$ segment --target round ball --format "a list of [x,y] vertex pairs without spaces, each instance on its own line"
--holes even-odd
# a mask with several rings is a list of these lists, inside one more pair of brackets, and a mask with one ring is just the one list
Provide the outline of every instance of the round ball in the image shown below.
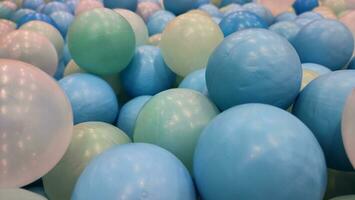
[[326,188],[327,173],[323,152],[312,133],[307,127],[290,113],[272,106],[261,104],[247,104],[234,107],[222,113],[212,120],[204,130],[201,135],[196,148],[194,159],[194,172],[196,183],[202,198],[207,200],[218,199],[239,199],[243,200],[254,199],[292,200],[307,199],[322,199]]
[[207,13],[212,17],[221,17],[223,16],[219,9],[218,8],[218,7],[212,4],[205,4],[201,6],[198,9],[203,11]]
[[148,22],[149,18],[156,12],[162,9],[160,4],[154,2],[146,1],[147,2],[143,2],[139,3],[137,8],[136,13],[142,17],[145,22]]
[[0,167],[0,188],[20,187],[30,183],[36,180],[45,174],[54,167],[64,154],[70,142],[72,134],[72,111],[68,100],[65,94],[54,80],[44,72],[29,64],[18,61],[4,59],[0,59],[0,97],[1,101],[0,114],[0,132],[1,136],[0,145],[2,147],[0,157],[1,162]]
[[261,4],[257,3],[248,3],[242,6],[244,7],[241,8],[245,9],[245,10],[255,14],[265,21],[267,25],[271,25],[274,21],[274,18],[270,10],[266,7]]
[[5,200],[47,200],[47,198],[45,198],[32,192],[23,189],[15,188],[11,189],[0,189],[0,196]]
[[188,13],[179,16],[169,23],[162,35],[160,45],[164,59],[169,68],[177,74],[181,76],[185,76],[190,73],[199,69],[206,67],[209,57],[218,44],[223,40],[223,34],[218,26],[209,16],[196,13]]
[[293,43],[293,41],[300,30],[301,29],[295,22],[291,21],[282,21],[274,24],[269,27],[269,31],[270,30],[276,33],[277,33],[285,38],[291,43]]
[[289,10],[292,6],[295,1],[296,0],[259,0],[258,2],[265,6],[265,7],[269,9],[274,16],[278,15]]
[[184,78],[179,85],[179,88],[182,88],[191,89],[199,92],[206,96],[208,96],[208,91],[205,78],[206,70],[205,68],[198,70],[191,73]]
[[39,21],[47,23],[53,26],[55,26],[55,22],[48,16],[44,14],[40,13],[33,12],[35,13],[29,13],[20,18],[17,24],[18,28],[19,27],[28,22],[33,21]]
[[80,73],[69,75],[60,80],[59,83],[61,87],[69,98],[73,110],[74,118],[74,123],[76,124],[89,121],[100,121],[109,123],[113,123],[116,119],[118,112],[118,102],[115,94],[113,90],[107,82],[96,76],[88,74]]
[[[276,22],[287,21],[291,21],[297,18],[297,15],[295,13],[289,12],[284,12],[280,14],[275,17],[275,24]],[[272,1],[274,0],[270,0]]]
[[103,6],[102,2],[95,0],[87,0],[83,1],[79,1],[75,9],[75,15],[77,16],[81,14],[82,13],[95,9],[100,8],[104,8],[104,4]]
[[53,13],[56,12],[61,11],[66,12],[70,12],[66,4],[61,2],[53,1],[54,2],[50,2],[43,7],[41,11],[45,14],[49,16]]
[[304,12],[310,11],[318,6],[319,4],[318,0],[296,0],[293,5],[293,7],[298,15],[299,14],[300,14]]
[[181,162],[177,158],[167,151],[154,145],[146,144],[127,144],[117,147],[111,148],[96,158],[89,164],[81,175],[76,185],[72,199],[75,200],[97,200],[98,198],[107,199],[138,199],[143,198],[147,200],[162,200],[173,199],[196,200],[193,184],[188,172]]
[[17,25],[12,22],[8,20],[4,19],[0,19],[0,37],[2,37],[11,32],[15,30]]
[[23,8],[25,8],[33,10],[37,10],[38,7],[45,4],[44,0],[23,0],[22,7]]
[[51,19],[56,23],[58,29],[64,38],[66,37],[69,27],[74,19],[74,17],[71,13],[60,11],[56,12],[55,12],[50,15]]
[[277,34],[267,30],[261,29],[250,29],[238,32],[229,36],[219,45],[211,56],[206,71],[206,79],[209,96],[218,107],[223,110],[227,109],[236,105],[247,103],[262,103],[269,104],[286,109],[292,104],[300,89],[302,76],[302,70],[300,61],[296,51],[288,41]]
[[150,16],[147,24],[149,33],[149,35],[153,35],[158,34],[163,32],[168,24],[175,18],[175,15],[168,11],[162,10],[160,11],[158,11],[151,16]]
[[96,74],[111,74],[120,72],[128,65],[134,54],[135,44],[135,38],[133,30],[125,18],[111,10],[102,8],[103,9],[96,9],[85,12],[77,17],[75,19],[69,30],[68,37],[68,43],[70,52],[75,62],[83,69]]
[[128,9],[134,11],[136,10],[137,6],[137,0],[103,0],[105,7],[113,9],[115,8],[119,8]]
[[24,16],[31,13],[35,13],[35,11],[30,9],[22,8],[23,9],[18,9],[17,11],[12,14],[11,19],[11,20],[17,24],[18,22],[19,24],[19,20]]
[[294,103],[293,113],[310,128],[318,140],[325,154],[328,167],[333,169],[342,170],[353,170],[353,169],[346,155],[341,135],[341,118],[345,102],[347,97],[355,86],[355,71],[351,70],[344,70],[326,74],[321,76],[310,83],[300,94],[295,104]]
[[165,9],[175,14],[175,15],[179,15],[184,13],[195,8],[196,8],[196,0],[178,0],[180,1],[172,0],[165,0],[163,1]]
[[131,141],[127,135],[119,129],[109,124],[101,122],[86,122],[74,126],[73,135],[72,140],[68,149],[59,163],[48,173],[43,178],[43,182],[46,193],[51,200],[59,200],[70,199],[76,183],[81,173],[93,158],[110,148],[117,145],[130,143]]

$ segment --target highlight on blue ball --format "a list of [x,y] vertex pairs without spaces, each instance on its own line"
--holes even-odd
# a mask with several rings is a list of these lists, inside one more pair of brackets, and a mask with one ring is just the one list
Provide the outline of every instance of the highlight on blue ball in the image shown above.
[[19,9],[13,13],[10,19],[17,24],[18,22],[19,24],[20,19],[24,16],[28,14],[35,13],[35,11],[31,9],[21,8],[23,9]]
[[56,25],[57,28],[63,37],[64,38],[66,37],[68,30],[71,24],[74,19],[74,17],[71,13],[62,11],[59,11],[52,13],[50,16],[52,20],[53,20]]
[[274,24],[269,27],[269,31],[270,30],[274,32],[277,33],[285,38],[292,44],[294,39],[300,30],[300,28],[295,22],[291,21],[282,21]]
[[200,69],[189,74],[185,77],[179,85],[179,88],[185,88],[194,90],[199,92],[206,96],[208,96],[208,90],[207,88],[205,76],[206,72],[206,68],[202,68],[204,69]]
[[175,14],[175,15],[179,15],[193,9],[197,8],[196,0],[178,0],[180,1],[174,0],[164,0],[163,2],[165,9]]
[[22,8],[32,9],[32,10],[36,11],[40,6],[45,4],[45,1],[43,0],[23,0],[22,4]]
[[153,35],[158,34],[163,32],[168,23],[174,19],[175,17],[176,16],[172,13],[168,11],[164,10],[161,10],[156,12],[151,16],[149,17],[148,21],[147,26],[149,33],[149,35]]
[[42,12],[43,13],[49,16],[53,13],[56,12],[62,11],[63,12],[70,12],[70,11],[65,3],[54,1],[52,2],[50,2],[43,7]]

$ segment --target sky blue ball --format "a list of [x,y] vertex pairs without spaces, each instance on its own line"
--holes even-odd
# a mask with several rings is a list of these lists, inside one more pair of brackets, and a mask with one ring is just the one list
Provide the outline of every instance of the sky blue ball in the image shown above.
[[239,4],[243,4],[248,3],[254,1],[252,0],[221,0],[220,7],[223,7],[233,3]]
[[241,5],[233,3],[234,4],[229,5],[229,9],[223,13],[223,17],[224,17],[230,14],[231,13],[241,11],[245,11],[245,10]]
[[293,8],[294,8],[297,14],[298,14],[309,11],[313,10],[313,9],[319,5],[318,0],[296,0],[294,4],[293,3]]
[[70,12],[70,13],[74,14],[75,12],[76,7],[79,2],[78,0],[69,0],[65,2]]
[[250,3],[243,5],[243,8],[247,11],[249,11],[257,15],[264,20],[267,24],[267,25],[271,25],[273,23],[274,19],[274,18],[270,10],[261,4],[255,3]]
[[121,76],[122,84],[125,90],[129,96],[133,97],[145,95],[154,95],[162,91],[170,88],[175,81],[176,76],[168,67],[165,63],[162,56],[159,47],[145,45],[137,48],[135,55],[130,64],[122,71]]
[[300,61],[296,51],[287,40],[277,34],[265,29],[249,29],[232,34],[227,37],[215,50],[210,57],[206,71],[206,79],[209,96],[220,109],[224,110],[239,104],[250,103],[262,103],[269,104],[286,109],[292,104],[300,89],[302,76],[302,70]]
[[74,19],[74,17],[71,13],[62,11],[57,11],[59,12],[55,12],[50,15],[51,19],[54,21],[57,26],[58,29],[64,38],[65,38],[69,28],[71,24]]
[[206,70],[205,68],[198,70],[191,73],[186,76],[179,85],[179,88],[185,88],[194,90],[199,92],[206,96],[208,96],[208,91],[205,78]]
[[300,28],[295,22],[291,21],[282,21],[274,24],[269,27],[269,31],[270,30],[274,32],[277,33],[285,38],[292,44],[294,39],[300,30]]
[[285,21],[291,21],[297,18],[297,15],[295,13],[289,12],[284,12],[276,16],[274,21],[276,22]]
[[354,56],[348,66],[348,69],[355,69],[355,58]]
[[196,200],[193,183],[188,171],[182,163],[171,153],[157,146],[151,144],[135,143],[116,146],[106,151],[92,160],[82,173],[75,187],[72,200],[94,200],[103,199],[108,200],[125,199],[132,200],[136,199],[153,200],[170,200],[174,199],[189,200]]
[[137,6],[137,0],[103,0],[104,6],[108,8],[114,9],[115,8],[119,8],[128,9],[134,11],[136,10]]
[[323,75],[314,80],[302,90],[294,106],[293,113],[310,128],[318,140],[324,151],[328,167],[333,169],[342,170],[354,170],[350,163],[345,152],[342,140],[341,131],[341,121],[344,105],[347,98],[355,86],[355,70],[342,70]]
[[19,9],[13,13],[10,19],[17,24],[22,17],[26,15],[31,13],[35,13],[35,11],[34,10],[23,8],[25,9]]
[[50,2],[43,7],[42,12],[43,13],[49,16],[53,13],[56,12],[62,11],[63,12],[70,12],[70,11],[66,4],[61,2],[53,1],[54,2]]
[[219,25],[222,20],[222,18],[216,17],[212,17],[212,19],[215,23]]
[[38,20],[39,21],[45,22],[55,27],[56,27],[56,25],[54,21],[48,16],[42,13],[29,13],[20,18],[17,24],[18,28],[19,27],[24,24],[30,21]]
[[316,72],[317,74],[322,75],[332,72],[331,70],[326,67],[323,66],[318,64],[312,63],[303,63],[302,66],[303,69],[306,69],[311,70]]
[[198,9],[204,11],[210,15],[212,17],[221,17],[223,16],[221,12],[219,11],[218,7],[217,7],[213,4],[203,4],[205,5],[201,5]]
[[149,101],[152,96],[140,96],[131,100],[122,106],[122,107],[120,111],[117,123],[117,127],[124,131],[132,140],[137,117],[139,113],[145,104],[145,103]]
[[246,29],[253,28],[267,28],[267,25],[265,21],[258,16],[250,12],[246,11],[236,11],[238,12],[233,12],[223,18],[219,24],[220,27],[225,37],[235,32]]
[[45,4],[44,0],[23,0],[22,7],[23,8],[31,9],[33,10],[37,10],[38,7]]
[[96,76],[89,74],[81,73],[77,73],[65,77],[59,81],[59,84],[66,94],[69,99],[72,106],[73,113],[74,117],[74,124],[90,121],[100,121],[110,123],[114,123],[116,119],[118,112],[118,102],[115,94],[113,90],[107,82],[100,78]]
[[261,104],[246,104],[234,107],[222,113],[212,120],[204,130],[201,135],[196,148],[194,158],[194,174],[198,189],[204,200],[230,199],[251,200],[263,200],[267,199],[278,200],[299,200],[303,199],[316,200],[322,200],[326,188],[327,180],[327,174],[324,156],[320,146],[310,130],[299,120],[288,112],[272,106]]
[[317,20],[317,19],[321,19],[325,18],[320,14],[315,12],[310,11],[306,11],[308,12],[305,12],[299,15],[297,18],[305,18]]
[[148,21],[147,26],[149,33],[149,35],[154,35],[160,33],[162,33],[169,22],[173,20],[175,17],[176,16],[172,13],[168,11],[164,10],[161,10],[156,12],[151,16],[149,17]]
[[170,11],[176,15],[179,15],[184,13],[190,10],[197,8],[196,0],[164,0],[163,2],[166,10]]
[[293,43],[301,59],[302,63],[310,62],[320,64],[325,66],[332,70],[337,70],[343,68],[348,62],[351,58],[353,53],[354,45],[354,40],[352,34],[348,28],[340,22],[335,20],[322,19],[320,20],[316,20],[302,28],[295,38]]

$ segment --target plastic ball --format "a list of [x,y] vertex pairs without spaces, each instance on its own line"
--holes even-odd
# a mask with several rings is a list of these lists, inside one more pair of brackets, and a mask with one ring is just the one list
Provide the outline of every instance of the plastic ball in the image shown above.
[[175,15],[168,11],[162,10],[160,11],[158,11],[151,16],[150,17],[147,24],[149,35],[153,35],[157,34],[162,33],[168,24],[169,23],[174,19],[175,19]]
[[75,62],[83,69],[96,74],[112,74],[120,72],[128,65],[134,54],[135,46],[135,39],[134,32],[127,20],[116,12],[111,10],[102,8],[103,9],[96,9],[85,12],[77,17],[76,17],[69,30],[68,35],[68,44],[71,55]]
[[323,152],[312,133],[302,122],[286,111],[265,104],[247,104],[232,108],[222,113],[212,120],[204,130],[201,135],[196,148],[194,159],[194,173],[197,186],[203,199],[251,199],[255,200],[268,199],[279,200],[322,199],[326,188],[327,172]]
[[154,46],[141,46],[137,48],[134,58],[124,71],[122,71],[121,76],[123,86],[125,90],[129,96],[134,97],[144,95],[154,95],[162,91],[170,88],[173,84],[175,79],[175,75],[166,65],[164,61],[159,48]]
[[53,79],[45,73],[33,66],[29,64],[18,61],[4,59],[0,59],[0,97],[1,101],[0,116],[0,131],[1,135],[0,146],[2,146],[0,157],[1,162],[0,167],[0,188],[7,188],[23,186],[36,180],[45,174],[57,164],[65,152],[70,142],[72,134],[72,113],[70,104],[64,93]]
[[201,6],[198,9],[203,11],[207,13],[212,17],[221,17],[223,16],[221,12],[219,11],[218,7],[212,4],[205,4]]
[[68,0],[65,2],[70,12],[70,13],[75,14],[75,10],[77,6],[80,1],[78,0]]
[[7,5],[3,2],[0,2],[0,19],[10,19],[12,15],[16,10],[17,9],[14,9],[11,7]]
[[318,0],[296,0],[294,4],[293,3],[293,8],[294,8],[297,14],[304,13],[302,12],[310,11],[319,5]]
[[206,79],[209,96],[220,109],[224,110],[236,105],[247,103],[262,103],[269,104],[286,109],[291,105],[298,94],[301,85],[302,73],[301,63],[296,51],[287,40],[275,33],[264,29],[248,29],[231,35],[224,40],[216,49],[210,57],[206,72]]
[[254,0],[221,0],[220,5],[221,7],[226,6],[230,4],[243,4],[252,2]]
[[45,4],[44,0],[23,0],[22,7],[23,8],[25,8],[33,10],[37,10],[38,7]]
[[271,11],[273,15],[278,15],[289,10],[292,6],[295,1],[296,0],[260,0],[256,1],[263,5]]
[[216,47],[223,39],[223,34],[218,26],[210,17],[195,13],[188,13],[179,16],[169,23],[162,35],[160,46],[162,50],[162,54],[166,63],[172,71],[181,76],[185,76],[189,73],[205,67],[211,54]]
[[141,17],[135,13],[129,10],[123,9],[115,9],[116,12],[122,16],[128,21],[132,28],[134,32],[136,41],[136,47],[143,45],[145,45],[147,42],[149,37],[148,35],[148,31],[147,27],[145,23]]
[[63,51],[64,44],[64,40],[60,33],[57,29],[50,25],[41,21],[31,21],[23,25],[18,29],[23,30],[33,31],[41,34],[49,39],[54,46],[57,52],[58,58],[59,59],[61,59]]
[[0,19],[0,37],[2,37],[11,32],[15,30],[16,28],[16,24],[11,21],[4,19]]
[[320,64],[325,66],[332,70],[337,70],[343,68],[347,64],[351,57],[353,53],[354,47],[354,40],[352,35],[348,28],[347,28],[341,23],[337,21],[333,20],[324,19],[322,20],[317,20],[304,27],[300,31],[295,38],[293,43],[303,63],[308,62]]
[[242,6],[244,7],[241,8],[245,9],[245,10],[255,14],[265,21],[268,24],[266,25],[270,25],[274,22],[274,18],[273,15],[269,9],[264,6],[260,4],[256,3],[248,3]]
[[179,85],[179,88],[182,88],[191,89],[199,92],[206,96],[208,96],[208,91],[206,83],[205,76],[206,69],[204,68],[199,70],[198,70],[191,73],[185,77]]
[[238,12],[233,12],[224,17],[219,24],[220,27],[225,37],[235,32],[251,28],[267,28],[267,24],[263,19],[256,15],[248,11],[236,11]]
[[111,123],[115,122],[118,112],[118,102],[115,94],[113,90],[107,82],[96,76],[88,74],[82,73],[74,73],[76,74],[69,75],[60,80],[59,83],[61,87],[69,98],[73,110],[74,118],[74,124],[90,121],[99,121],[104,122]]
[[33,65],[39,68],[51,76],[56,72],[57,68],[58,59],[56,51],[54,47],[50,41],[45,37],[38,33],[30,31],[22,30],[17,30],[12,32],[1,38],[0,43],[0,58],[4,58],[22,61]]
[[355,90],[353,89],[351,93],[348,97],[345,105],[343,111],[342,120],[341,125],[343,142],[348,156],[351,162],[353,167],[355,166],[355,150],[353,147],[355,140],[354,132],[355,128],[353,124],[353,122],[355,115],[355,104],[354,106],[355,98]]
[[16,11],[12,14],[12,15],[10,19],[11,19],[13,22],[18,23],[22,17],[26,15],[31,13],[35,13],[36,12],[30,9],[20,9]]
[[299,15],[297,18],[306,18],[314,20],[321,19],[323,19],[322,15],[321,15],[318,13],[310,11],[306,12],[305,12]]
[[274,24],[269,27],[269,31],[270,30],[276,33],[277,33],[285,38],[291,43],[292,43],[294,39],[300,30],[301,29],[295,22],[291,21],[282,21]]
[[315,72],[320,75],[322,75],[332,72],[331,70],[326,67],[323,66],[318,64],[312,63],[303,63],[302,66],[303,69],[311,70]]
[[51,2],[47,4],[43,7],[42,12],[43,13],[49,16],[52,14],[52,13],[61,11],[66,12],[70,12],[70,11],[65,3],[63,3],[56,1],[52,1],[54,2]]
[[165,9],[175,14],[175,15],[179,15],[184,13],[190,10],[195,9],[197,5],[195,4],[196,0],[178,0],[180,1],[172,0],[165,0],[163,1]]
[[109,124],[101,122],[86,122],[74,126],[73,137],[68,149],[58,165],[43,177],[44,188],[49,198],[53,200],[59,200],[70,199],[77,180],[82,172],[92,159],[108,149],[115,146],[115,147],[122,144],[126,144],[131,142],[130,138],[123,132],[119,129]]
[[288,12],[284,12],[280,14],[275,17],[275,23],[283,21],[291,21],[296,19],[297,17],[298,16],[294,13]]
[[159,46],[159,44],[161,40],[161,34],[156,34],[152,36],[149,38],[149,39],[147,44],[150,45],[155,46]]
[[151,143],[162,147],[170,151],[182,161],[188,169],[192,172],[193,155],[197,141],[201,132],[204,128],[219,112],[212,102],[208,98],[197,92],[187,89],[171,89],[158,94],[150,99],[145,105],[140,112],[136,122],[136,126],[134,132],[134,141],[137,142]]
[[83,1],[80,1],[77,5],[75,9],[75,15],[77,16],[85,12],[99,8],[104,8],[104,6],[100,1],[94,0],[87,0]]
[[103,0],[105,7],[113,9],[115,8],[119,8],[128,9],[134,11],[136,10],[137,6],[137,0]]
[[347,26],[349,28],[353,35],[353,38],[355,38],[355,22],[354,24],[355,18],[355,10],[351,11],[340,18],[340,22],[341,22]]
[[36,194],[32,192],[23,189],[15,188],[11,189],[0,189],[0,195],[2,199],[7,200],[48,200],[42,196]]
[[143,198],[147,200],[160,200],[175,199],[196,200],[193,183],[188,172],[181,162],[173,155],[167,151],[154,145],[146,144],[127,144],[115,147],[108,150],[94,159],[86,168],[80,177],[76,185],[72,199],[77,200],[117,199],[138,199]]
[[58,29],[64,38],[65,38],[66,35],[68,31],[69,27],[74,19],[74,17],[71,13],[60,11],[56,12],[55,12],[50,15],[51,18],[55,23]]
[[241,5],[237,4],[231,4],[229,5],[224,7],[219,10],[222,12],[223,16],[225,16],[233,12],[241,11],[245,11],[245,10]]
[[117,122],[117,127],[124,131],[129,137],[133,139],[133,137],[134,129],[136,125],[136,121],[139,114],[144,105],[150,100],[152,96],[140,96],[131,100],[122,106]]
[[139,3],[137,8],[136,13],[142,17],[145,22],[148,22],[149,18],[156,12],[163,9],[161,7],[159,4],[151,2],[141,2],[143,3]]
[[348,95],[355,86],[355,71],[351,70],[344,70],[326,74],[321,76],[310,83],[300,94],[295,104],[294,103],[293,113],[310,128],[318,140],[324,151],[328,167],[333,169],[342,170],[351,170],[353,169],[346,155],[341,136],[341,117],[346,99]]
[[55,27],[55,22],[48,16],[44,14],[40,13],[33,12],[35,13],[31,13],[27,14],[20,18],[17,24],[18,27],[22,26],[22,25],[31,21],[41,21],[49,24]]

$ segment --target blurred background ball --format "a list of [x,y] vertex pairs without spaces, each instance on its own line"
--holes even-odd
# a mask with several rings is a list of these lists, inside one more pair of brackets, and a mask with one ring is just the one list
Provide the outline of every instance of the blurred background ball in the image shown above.
[[170,12],[165,10],[160,10],[162,11],[158,11],[151,16],[149,18],[147,24],[148,29],[149,33],[150,36],[157,34],[162,33],[168,24],[169,23],[175,18],[175,16],[174,14]]
[[163,1],[165,9],[175,14],[175,15],[179,15],[184,13],[195,8],[196,8],[196,0],[178,0],[180,1],[172,0],[165,0]]
[[17,26],[19,27],[28,22],[33,21],[41,21],[49,24],[53,26],[55,26],[55,22],[48,16],[44,14],[35,12],[33,13],[29,13],[25,15],[18,20]]
[[265,21],[268,24],[266,25],[271,25],[273,23],[274,19],[274,18],[270,10],[266,7],[260,4],[256,3],[246,3],[248,4],[244,4],[242,8],[245,9],[245,10],[255,14]]
[[299,14],[300,14],[307,11],[310,11],[319,5],[319,4],[318,0],[296,0],[293,5],[293,7],[298,15]]
[[26,190],[17,188],[12,188],[14,189],[0,189],[0,197],[5,200],[47,200],[47,198]]
[[74,17],[71,13],[60,11],[56,11],[58,12],[53,12],[50,16],[51,18],[55,23],[57,27],[57,28],[60,32],[64,38],[66,37],[68,30],[71,24],[74,19]]
[[332,72],[332,71],[328,69],[328,68],[318,64],[312,63],[303,63],[302,66],[303,69],[311,70],[315,72],[320,75],[322,75]]
[[353,167],[355,166],[355,150],[354,146],[355,142],[355,127],[353,121],[354,123],[355,113],[355,91],[354,88],[347,98],[346,103],[343,110],[341,125],[342,135],[343,141],[348,157],[349,158],[351,162]]
[[42,0],[23,0],[22,7],[23,8],[25,8],[30,9],[35,11],[35,9],[36,11],[38,7],[45,4],[46,3]]
[[79,1],[75,9],[75,15],[77,16],[85,12],[95,9],[100,8],[104,8],[104,4],[103,6],[102,2],[95,0],[85,0],[83,1]]
[[189,74],[183,79],[179,85],[179,88],[182,88],[191,89],[199,92],[206,96],[208,96],[208,91],[205,78],[206,70],[204,67],[203,69],[197,70]]
[[61,11],[66,12],[70,12],[66,4],[61,2],[55,1],[53,1],[48,3],[43,7],[42,12],[43,13],[49,16],[53,13],[56,12]]
[[18,23],[19,23],[19,20],[24,16],[31,13],[35,13],[35,11],[30,9],[22,8],[20,9],[19,9],[12,14],[11,19],[13,22]]
[[282,36],[286,39],[292,44],[296,36],[300,30],[300,29],[299,25],[292,21],[283,21],[275,23],[269,27],[269,31],[270,30],[276,33],[277,33]]
[[105,7],[113,9],[115,8],[119,8],[128,9],[134,11],[136,10],[137,6],[137,0],[103,0]]
[[4,19],[0,19],[0,37],[4,36],[9,33],[15,30],[16,28],[16,24],[11,21]]
[[296,0],[258,0],[257,2],[263,5],[270,10],[273,15],[275,16],[279,14],[289,10],[292,6],[295,1]]
[[36,180],[45,174],[54,167],[64,154],[70,142],[72,134],[72,113],[70,104],[64,93],[53,79],[45,73],[33,66],[29,64],[18,61],[4,59],[0,59],[0,97],[1,101],[0,116],[0,133],[2,138],[0,141],[0,146],[2,146],[0,157],[1,162],[0,167],[0,188],[19,187],[30,183]]
[[160,10],[162,10],[162,8],[160,4],[154,2],[146,1],[147,2],[142,2],[138,4],[137,8],[136,13],[141,16],[146,23],[147,23],[150,17],[151,16],[156,12]]

